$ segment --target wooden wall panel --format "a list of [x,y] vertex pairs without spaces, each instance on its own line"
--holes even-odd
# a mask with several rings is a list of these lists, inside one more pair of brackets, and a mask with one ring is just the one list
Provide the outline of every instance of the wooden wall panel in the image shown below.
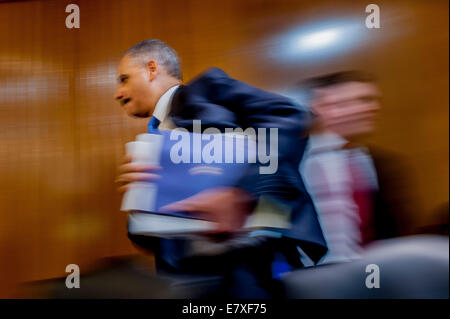
[[100,257],[134,253],[125,233],[125,215],[119,211],[120,198],[113,183],[116,167],[123,153],[124,144],[146,128],[146,121],[128,118],[112,98],[115,86],[115,66],[122,52],[135,43],[148,38],[160,38],[174,47],[182,59],[184,78],[188,80],[209,66],[222,67],[231,75],[265,89],[281,90],[306,77],[349,68],[359,68],[374,72],[378,77],[383,93],[383,106],[378,131],[368,140],[406,156],[412,168],[412,187],[417,195],[418,220],[424,224],[438,206],[448,201],[448,1],[377,1],[381,9],[382,26],[380,30],[365,30],[357,46],[341,54],[320,60],[287,61],[282,58],[286,45],[285,34],[318,21],[324,21],[338,17],[364,20],[366,1],[303,1],[234,0],[224,1],[190,0],[161,1],[153,0],[88,0],[70,1],[81,6],[81,29],[65,29],[65,6],[70,2],[59,0],[0,2],[0,178],[0,297],[8,297],[19,282],[63,276],[66,264],[76,263],[86,270]]
[[64,273],[64,268],[60,269],[60,264],[69,262],[75,244],[66,239],[65,225],[71,224],[70,216],[76,216],[77,195],[74,191],[76,160],[74,110],[74,46],[73,35],[66,33],[65,28],[54,28],[59,23],[64,23],[65,16],[64,7],[56,1],[40,2],[25,2],[2,3],[0,12],[1,22],[0,33],[2,37],[1,53],[1,99],[0,135],[1,143],[0,154],[2,185],[1,218],[2,231],[0,242],[1,247],[0,252],[1,256],[0,271],[1,281],[0,296],[9,293],[10,286],[18,281],[38,279],[53,276],[57,273]]

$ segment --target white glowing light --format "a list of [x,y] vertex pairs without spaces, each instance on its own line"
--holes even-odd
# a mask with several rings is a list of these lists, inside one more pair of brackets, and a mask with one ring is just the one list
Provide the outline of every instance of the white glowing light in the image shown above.
[[328,29],[330,30],[325,30],[317,32],[303,36],[299,39],[299,48],[306,50],[317,49],[325,47],[331,44],[336,41],[339,37],[339,33],[340,33],[338,29]]

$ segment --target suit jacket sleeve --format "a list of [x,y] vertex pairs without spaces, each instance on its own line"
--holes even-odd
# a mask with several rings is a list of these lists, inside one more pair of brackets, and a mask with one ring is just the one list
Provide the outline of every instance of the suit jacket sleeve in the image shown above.
[[296,199],[304,193],[298,168],[306,143],[306,131],[311,121],[311,116],[310,112],[296,104],[288,98],[256,88],[248,84],[231,78],[220,69],[212,68],[194,80],[188,85],[176,96],[177,100],[172,107],[172,117],[176,125],[187,128],[192,130],[192,119],[198,119],[202,120],[202,128],[215,127],[220,129],[240,127],[244,130],[250,126],[256,130],[260,128],[278,128],[278,169],[275,174],[261,175],[255,166],[240,186],[254,194],[259,195],[264,194],[270,196],[274,196],[278,199],[290,201]]
[[276,173],[265,175],[259,174],[258,165],[253,165],[247,175],[243,178],[238,186],[255,195],[265,195],[289,205],[292,209],[291,221],[292,225],[291,229],[285,231],[284,236],[293,239],[316,263],[325,253],[327,248],[313,203],[306,189],[299,172],[299,164],[304,152],[307,140],[307,132],[312,118],[311,113],[286,97],[258,89],[246,83],[231,78],[220,69],[214,68],[209,70],[178,91],[175,95],[172,104],[171,117],[177,126],[192,130],[193,120],[197,119],[201,120],[202,128],[213,127],[219,128],[222,132],[227,128],[234,128],[239,127],[243,129],[251,127],[257,131],[258,128],[278,128],[278,168]]

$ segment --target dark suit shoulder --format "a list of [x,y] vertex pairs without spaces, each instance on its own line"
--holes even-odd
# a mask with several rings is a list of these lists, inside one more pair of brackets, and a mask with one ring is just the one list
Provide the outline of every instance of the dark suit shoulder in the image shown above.
[[208,96],[213,97],[217,100],[228,100],[235,98],[251,97],[258,100],[266,100],[270,99],[272,102],[277,101],[287,105],[294,104],[298,107],[300,106],[292,100],[279,94],[261,89],[231,77],[222,69],[215,67],[210,67],[198,75],[193,79],[184,85],[184,92],[189,91],[189,93],[201,93]]
[[228,74],[221,69],[216,67],[210,67],[199,74],[186,84],[184,85],[188,87],[191,86],[196,86],[201,83],[206,83],[204,82],[210,83],[215,80],[221,79],[225,79],[230,78]]
[[220,77],[229,77],[227,73],[223,70],[219,68],[215,67],[211,67],[200,73],[201,74],[197,77],[215,77],[213,78]]

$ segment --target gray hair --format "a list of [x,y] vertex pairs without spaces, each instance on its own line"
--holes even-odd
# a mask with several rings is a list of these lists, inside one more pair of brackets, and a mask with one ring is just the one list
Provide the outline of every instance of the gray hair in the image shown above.
[[178,56],[175,50],[174,50],[165,43],[157,39],[149,39],[141,42],[133,46],[126,51],[122,56],[128,55],[133,58],[138,58],[143,60],[143,63],[145,63],[150,59],[154,59],[164,67],[168,74],[180,80],[182,79],[180,63]]

